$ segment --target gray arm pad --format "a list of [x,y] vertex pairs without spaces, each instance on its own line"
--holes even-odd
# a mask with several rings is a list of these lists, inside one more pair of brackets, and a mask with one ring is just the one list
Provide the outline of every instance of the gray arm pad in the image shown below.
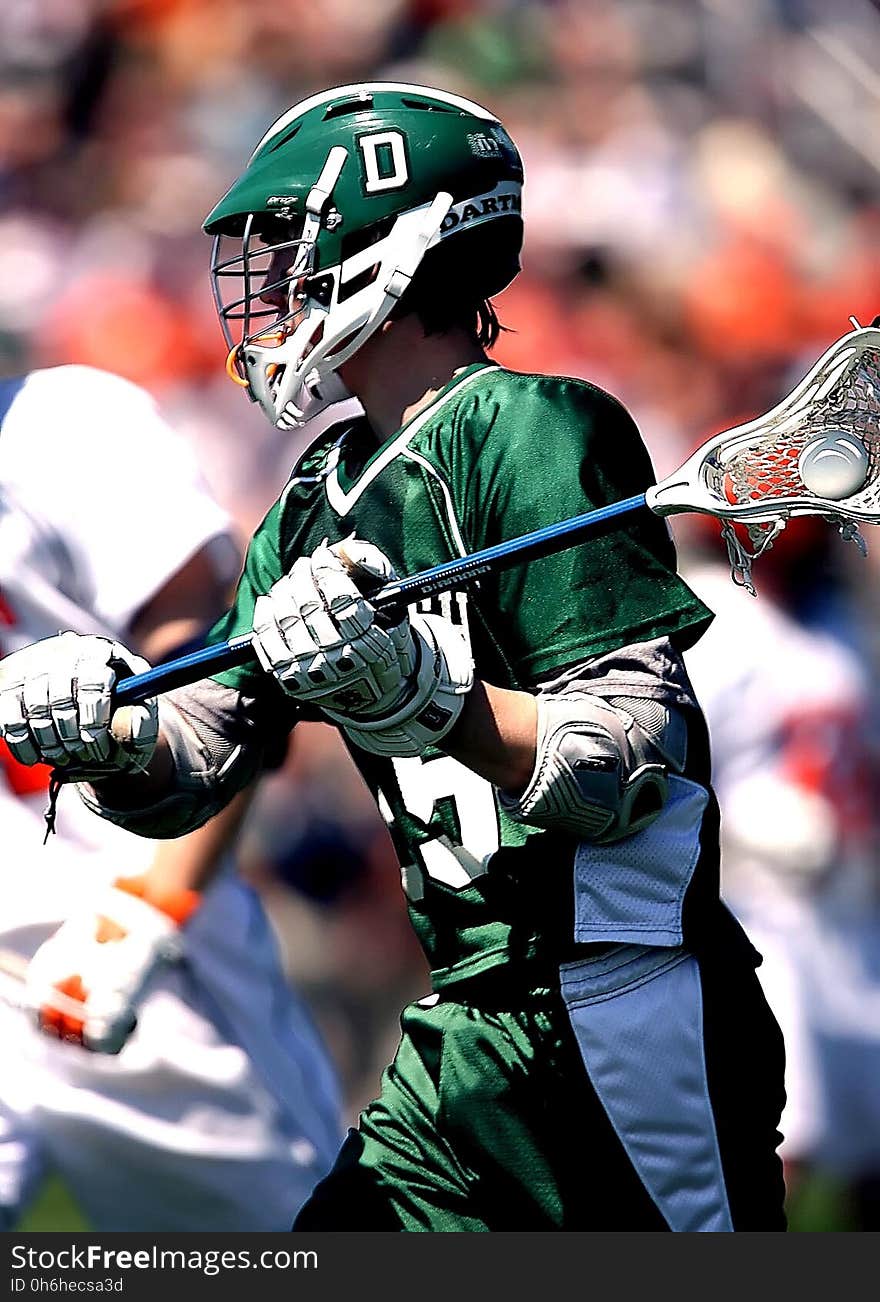
[[160,698],[159,711],[160,731],[170,747],[174,765],[174,784],[170,792],[148,806],[116,809],[103,802],[99,790],[84,782],[76,785],[86,807],[104,818],[140,836],[161,839],[176,838],[198,828],[220,811],[260,770],[264,748],[251,735],[240,694],[209,680]]
[[499,792],[500,806],[517,822],[568,832],[583,840],[607,843],[638,832],[660,814],[667,795],[667,771],[682,772],[686,753],[686,726],[683,717],[674,708],[650,699],[615,697],[612,702],[583,691],[537,696],[538,727],[535,769],[525,791],[517,800]]

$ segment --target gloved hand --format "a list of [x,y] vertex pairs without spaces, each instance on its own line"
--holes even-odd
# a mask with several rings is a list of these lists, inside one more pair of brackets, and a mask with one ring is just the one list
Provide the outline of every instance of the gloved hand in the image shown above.
[[[171,961],[180,954],[180,928],[198,907],[201,898],[196,891],[178,891],[147,901],[143,877],[116,879],[92,904],[66,921],[34,954],[25,974],[25,998],[43,1032],[100,1053],[118,1054],[137,1024],[136,1005],[152,975],[162,963]],[[55,992],[82,1005],[82,1016],[57,1010],[52,1003]]]
[[325,542],[309,557],[302,557],[254,606],[254,648],[261,663],[293,698],[315,704],[362,749],[389,756],[419,755],[442,738],[456,722],[473,682],[473,663],[464,636],[456,626],[440,616],[406,612],[396,625],[386,627],[349,572],[354,565],[359,582],[379,586],[396,577],[388,558],[374,545],[355,539],[331,547]]
[[118,642],[103,637],[65,632],[25,647],[0,661],[0,732],[14,758],[25,764],[48,763],[73,779],[89,779],[145,767],[153,752],[158,734],[158,707],[155,699],[111,713],[111,691],[120,670],[139,674],[150,666]]

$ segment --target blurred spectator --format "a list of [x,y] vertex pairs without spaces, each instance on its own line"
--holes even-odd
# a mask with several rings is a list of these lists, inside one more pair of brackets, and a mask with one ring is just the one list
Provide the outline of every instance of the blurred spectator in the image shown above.
[[876,695],[858,658],[834,638],[797,618],[805,573],[817,557],[816,535],[810,520],[799,538],[782,539],[754,568],[760,601],[731,584],[726,564],[693,555],[683,570],[690,584],[717,614],[712,626],[685,659],[710,726],[714,782],[722,813],[722,891],[764,959],[758,975],[785,1035],[787,1103],[781,1120],[783,1157],[790,1208],[796,1211],[806,1177],[817,1170],[838,1180],[847,1191],[852,1229],[875,1230],[880,1226],[880,877],[876,860],[878,755],[871,734]]

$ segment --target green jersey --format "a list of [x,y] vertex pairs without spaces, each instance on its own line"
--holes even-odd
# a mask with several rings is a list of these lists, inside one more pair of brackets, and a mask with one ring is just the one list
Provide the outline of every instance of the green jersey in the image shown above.
[[[327,538],[332,542],[355,535],[380,547],[402,577],[645,490],[654,479],[649,457],[630,416],[614,398],[585,381],[517,373],[484,362],[465,369],[396,434],[380,445],[365,421],[329,431],[308,448],[251,542],[233,609],[213,630],[212,641],[250,632],[256,598]],[[352,749],[353,757],[378,801],[398,851],[411,919],[429,960],[437,988],[508,961],[559,960],[572,950],[573,838],[515,823],[500,809],[493,786],[445,753],[391,760]],[[556,672],[624,646],[669,635],[685,646],[697,639],[711,615],[676,574],[674,549],[665,522],[644,512],[569,550],[481,578],[476,588],[434,598],[434,608],[462,625],[470,641],[477,677],[501,687],[531,691]],[[287,730],[296,719],[296,707],[271,677],[251,663],[218,676],[252,700],[264,728]]]

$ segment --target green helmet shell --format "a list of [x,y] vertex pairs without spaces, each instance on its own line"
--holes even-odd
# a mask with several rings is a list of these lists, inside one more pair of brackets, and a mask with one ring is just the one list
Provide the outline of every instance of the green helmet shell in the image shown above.
[[[523,170],[519,153],[503,126],[488,111],[467,100],[434,89],[395,83],[368,83],[337,88],[301,102],[277,120],[256,147],[247,168],[205,219],[204,228],[209,234],[240,234],[249,213],[301,219],[311,190],[333,146],[342,146],[349,153],[333,192],[332,204],[342,220],[322,227],[317,240],[316,270],[338,263],[353,233],[402,211],[430,203],[439,191],[449,191],[455,206],[494,190],[502,182],[523,183]],[[495,212],[451,213],[444,235],[456,227],[463,230],[481,217],[521,214],[517,195],[503,195]]]
[[[486,108],[444,91],[398,83],[366,83],[333,89],[303,100],[280,117],[256,146],[246,169],[205,219],[205,230],[215,237],[213,272],[215,300],[230,350],[228,369],[276,425],[298,425],[345,390],[338,371],[399,304],[416,276],[433,275],[437,284],[460,283],[469,302],[479,302],[498,293],[517,275],[522,238],[521,197],[523,170],[518,151],[502,125]],[[223,257],[221,247],[232,241],[238,256]]]

